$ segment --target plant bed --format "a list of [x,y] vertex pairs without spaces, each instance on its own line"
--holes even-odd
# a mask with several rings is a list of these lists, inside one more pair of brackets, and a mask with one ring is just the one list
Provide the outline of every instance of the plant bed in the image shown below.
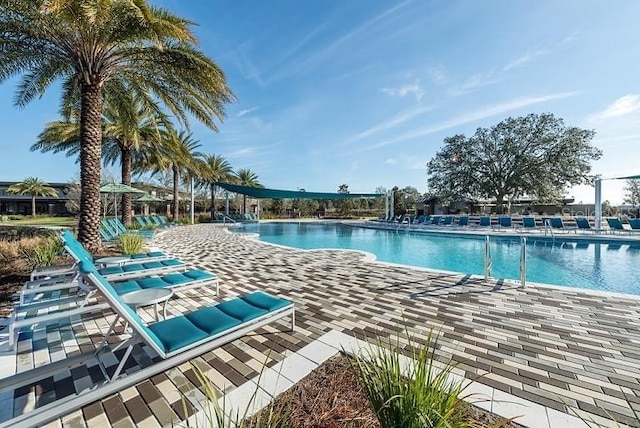
[[[338,354],[319,366],[294,386],[275,398],[271,404],[246,422],[246,427],[257,428],[263,426],[260,422],[267,419],[269,412],[286,416],[286,422],[282,426],[297,428],[325,427],[330,428],[376,428],[381,426],[378,420],[351,364],[348,357],[343,354]],[[518,428],[523,426],[493,414],[466,402],[461,402],[459,411],[463,412],[469,426],[478,427],[495,427]]]

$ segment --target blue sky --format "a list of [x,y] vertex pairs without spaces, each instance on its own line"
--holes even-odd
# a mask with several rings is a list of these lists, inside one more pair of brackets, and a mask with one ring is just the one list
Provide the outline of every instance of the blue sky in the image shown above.
[[[224,155],[234,168],[251,168],[266,187],[315,191],[334,191],[345,182],[353,192],[372,192],[376,187],[413,186],[423,193],[426,189],[426,162],[436,153],[445,137],[459,133],[472,134],[477,127],[488,127],[507,117],[550,111],[568,124],[597,130],[594,143],[604,151],[604,157],[594,165],[594,172],[606,177],[640,173],[637,150],[640,133],[640,29],[636,19],[640,12],[640,1],[526,1],[494,0],[489,2],[437,0],[381,1],[361,0],[267,1],[158,0],[154,2],[199,23],[195,29],[201,48],[223,67],[239,100],[227,108],[227,117],[217,134],[194,122],[191,129],[205,152]],[[28,149],[47,121],[57,119],[57,88],[20,111],[13,107],[15,80],[0,85],[0,160],[0,180],[18,180],[32,174],[48,181],[66,181],[77,174],[77,164],[61,155],[30,153]],[[605,181],[603,198],[622,202],[622,182]],[[593,189],[587,186],[567,190],[578,201],[593,202]]]

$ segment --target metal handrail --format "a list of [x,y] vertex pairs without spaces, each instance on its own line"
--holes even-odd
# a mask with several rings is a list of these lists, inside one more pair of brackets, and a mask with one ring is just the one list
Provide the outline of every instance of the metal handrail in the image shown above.
[[547,231],[549,232],[553,239],[554,238],[555,238],[554,234],[553,229],[551,226],[550,220],[549,219],[545,219],[543,223],[544,231],[545,236],[547,236]]
[[490,239],[489,235],[485,235],[484,258],[484,278],[487,282],[491,276],[491,271],[492,265],[490,245]]
[[525,287],[526,285],[526,244],[527,240],[526,237],[521,237],[521,245],[520,268],[520,279],[521,287]]

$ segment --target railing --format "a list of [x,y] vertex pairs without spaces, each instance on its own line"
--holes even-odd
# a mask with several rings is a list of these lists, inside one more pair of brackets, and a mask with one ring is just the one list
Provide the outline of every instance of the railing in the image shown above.
[[549,233],[553,239],[554,237],[555,239],[553,229],[552,227],[549,219],[544,219],[543,223],[544,233],[546,237],[548,232],[550,232]]
[[521,237],[521,244],[520,267],[520,279],[521,287],[525,287],[526,285],[526,246],[527,238],[525,237]]
[[226,226],[227,220],[231,223],[235,224],[236,222],[235,220],[225,215],[223,217],[223,224],[225,224]]
[[487,282],[491,276],[491,271],[492,265],[490,245],[490,239],[489,235],[485,235],[484,258],[484,278]]

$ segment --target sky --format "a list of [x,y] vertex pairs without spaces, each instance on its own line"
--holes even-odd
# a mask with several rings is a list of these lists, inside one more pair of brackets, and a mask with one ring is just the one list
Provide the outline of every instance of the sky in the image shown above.
[[[271,1],[156,0],[151,1],[199,24],[193,28],[202,50],[221,66],[238,101],[227,106],[225,119],[217,133],[194,121],[190,127],[203,152],[224,155],[234,169],[248,168],[257,174],[261,183],[268,188],[333,192],[343,183],[353,192],[373,192],[377,187],[410,186],[426,192],[426,164],[441,147],[445,137],[459,134],[472,135],[478,127],[489,127],[506,118],[550,111],[568,125],[596,130],[593,144],[603,150],[603,157],[593,164],[593,173],[608,178],[640,173],[637,148],[640,137],[640,35],[640,2],[585,0],[492,1],[454,0],[422,0],[390,1],[373,0]],[[65,182],[78,174],[78,164],[62,155],[34,153],[28,151],[47,121],[58,119],[59,90],[56,86],[21,110],[13,105],[17,78],[0,83],[0,180],[19,180],[32,175],[51,182]],[[624,180],[603,181],[603,200],[622,203]],[[593,203],[593,187],[580,186],[566,191],[576,202]]]

